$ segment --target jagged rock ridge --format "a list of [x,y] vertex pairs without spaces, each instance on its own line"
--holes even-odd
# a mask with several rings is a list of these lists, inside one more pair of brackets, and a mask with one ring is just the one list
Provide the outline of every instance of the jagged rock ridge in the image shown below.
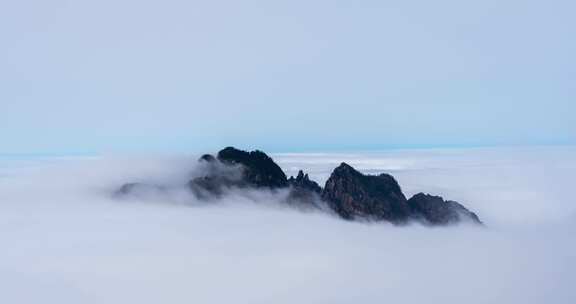
[[[363,174],[344,162],[334,170],[327,181],[323,189],[300,169],[296,177],[287,178],[284,172],[268,155],[260,151],[247,152],[228,146],[215,156],[206,153],[198,160],[203,166],[204,174],[189,181],[187,185],[192,193],[199,199],[208,201],[222,196],[232,189],[265,189],[271,191],[288,190],[286,203],[309,207],[319,208],[320,204],[327,205],[330,210],[345,220],[380,221],[401,224],[416,221],[429,225],[448,225],[462,222],[481,223],[477,215],[455,201],[446,201],[440,197],[420,193],[409,199],[405,197],[398,182],[389,174],[369,175]],[[129,195],[133,190],[143,188],[142,184],[129,183],[123,186],[116,193],[120,195]]]
[[376,175],[365,175],[357,171],[346,163],[343,163],[333,171],[325,186],[322,197],[337,214],[346,219],[365,219],[378,221],[382,220],[394,223],[399,223],[406,222],[409,216],[409,208],[405,197],[395,179],[391,176],[386,174]]
[[300,169],[295,179],[292,175],[288,180],[288,184],[290,188],[290,194],[288,198],[289,202],[298,202],[317,207],[315,203],[320,200],[320,196],[322,192],[322,188],[314,181],[310,180],[308,174],[306,174]]
[[293,187],[296,188],[303,189],[319,194],[322,192],[322,188],[314,181],[310,180],[308,174],[303,174],[305,173],[301,170],[300,169],[295,179],[292,175],[288,180],[288,184]]

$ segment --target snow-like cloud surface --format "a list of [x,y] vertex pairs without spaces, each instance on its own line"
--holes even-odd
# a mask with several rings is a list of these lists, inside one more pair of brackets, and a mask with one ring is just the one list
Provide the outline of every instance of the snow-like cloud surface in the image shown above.
[[417,226],[400,228],[387,225],[350,223],[322,214],[278,208],[273,195],[262,194],[258,203],[233,196],[218,206],[199,206],[185,203],[192,198],[183,193],[175,193],[169,204],[156,198],[142,202],[112,200],[108,192],[126,181],[158,181],[178,184],[189,178],[196,158],[138,159],[103,158],[56,160],[1,160],[0,166],[0,298],[7,303],[384,303],[437,303],[573,303],[576,299],[572,286],[576,283],[575,206],[570,186],[576,178],[576,150],[572,148],[516,149],[409,151],[375,153],[274,155],[275,160],[291,175],[299,169],[309,169],[312,177],[323,183],[334,166],[343,160],[367,173],[388,172],[396,176],[407,195],[422,191],[459,201],[479,215],[488,224],[487,228],[461,227],[431,229]]

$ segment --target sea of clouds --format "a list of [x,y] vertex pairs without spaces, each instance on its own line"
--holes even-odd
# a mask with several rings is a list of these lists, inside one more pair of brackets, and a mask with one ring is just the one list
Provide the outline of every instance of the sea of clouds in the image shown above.
[[[195,174],[196,157],[113,157],[69,158],[0,156],[0,302],[7,303],[420,303],[576,303],[576,263],[576,200],[572,190],[576,177],[576,147],[536,148],[396,151],[356,153],[277,154],[272,156],[290,176],[302,168],[323,185],[333,168],[343,161],[366,173],[388,172],[396,177],[407,196],[420,192],[435,194],[460,202],[479,215],[487,227],[461,226],[445,228],[407,227],[347,222],[323,213],[289,209],[278,203],[278,194],[266,192],[233,193],[215,205],[197,202],[179,186]],[[174,185],[168,193],[118,200],[110,194],[124,183],[133,181]]]

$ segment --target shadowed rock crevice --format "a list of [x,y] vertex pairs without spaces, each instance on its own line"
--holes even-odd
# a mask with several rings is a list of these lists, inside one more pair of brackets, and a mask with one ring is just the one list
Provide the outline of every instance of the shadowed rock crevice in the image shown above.
[[[186,186],[197,199],[205,201],[214,201],[236,190],[249,189],[288,193],[282,201],[291,206],[326,210],[323,206],[343,219],[350,220],[385,222],[396,224],[405,224],[412,221],[434,226],[450,225],[463,222],[481,224],[478,217],[459,203],[452,201],[446,201],[440,197],[420,193],[407,200],[396,180],[390,174],[370,175],[363,174],[344,162],[333,170],[323,189],[300,169],[296,177],[292,176],[288,179],[283,171],[268,155],[260,151],[247,152],[228,146],[215,156],[206,153],[198,161],[201,175],[190,180]],[[143,184],[130,183],[123,186],[115,193],[119,196],[126,196],[147,187]],[[155,189],[163,189],[158,186],[149,186]]]

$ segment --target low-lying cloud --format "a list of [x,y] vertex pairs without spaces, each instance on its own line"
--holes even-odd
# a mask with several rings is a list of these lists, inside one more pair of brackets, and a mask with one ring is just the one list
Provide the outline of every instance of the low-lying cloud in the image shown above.
[[[440,194],[448,199],[458,200],[477,213],[488,226],[484,228],[464,226],[431,229],[415,225],[409,227],[347,222],[316,212],[303,212],[289,208],[278,208],[281,193],[263,192],[230,193],[217,204],[197,204],[189,193],[175,186],[171,190],[169,199],[164,195],[146,195],[144,199],[116,200],[109,193],[125,182],[132,181],[181,186],[195,174],[195,157],[160,159],[149,158],[135,159],[106,158],[41,161],[29,166],[0,166],[0,285],[2,299],[8,303],[56,302],[61,303],[326,303],[438,302],[447,303],[574,303],[576,297],[572,287],[576,281],[576,246],[573,241],[575,206],[570,187],[576,176],[576,160],[572,148],[551,149],[504,149],[449,151],[401,151],[385,153],[272,155],[289,175],[306,168],[313,178],[323,183],[333,167],[343,160],[367,173],[388,172],[398,179],[407,195],[422,191]],[[15,163],[4,159],[3,164]]]

